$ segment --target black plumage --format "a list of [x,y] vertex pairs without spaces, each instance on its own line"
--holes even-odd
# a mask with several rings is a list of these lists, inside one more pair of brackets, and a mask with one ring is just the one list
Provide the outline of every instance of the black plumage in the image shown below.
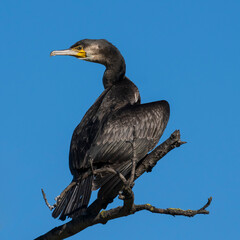
[[[106,66],[103,78],[104,91],[90,108],[74,131],[71,142],[69,157],[69,164],[71,172],[73,176],[72,185],[69,190],[64,193],[53,212],[53,217],[59,217],[62,221],[68,216],[74,218],[80,215],[87,214],[87,208],[92,190],[96,190],[100,188],[98,195],[98,200],[103,202],[110,197],[113,189],[118,186],[120,181],[117,176],[109,174],[93,176],[93,169],[99,169],[107,166],[113,168],[126,176],[131,172],[132,158],[133,154],[132,141],[135,140],[136,150],[136,156],[139,162],[150,151],[155,147],[163,133],[169,118],[169,104],[165,101],[160,101],[144,104],[140,104],[140,95],[137,88],[125,75],[125,61],[118,49],[106,40],[94,40],[86,39],[78,42],[68,49],[59,51],[53,51],[50,55],[67,55],[74,56],[81,59],[102,64]],[[101,206],[98,211],[104,206]]]

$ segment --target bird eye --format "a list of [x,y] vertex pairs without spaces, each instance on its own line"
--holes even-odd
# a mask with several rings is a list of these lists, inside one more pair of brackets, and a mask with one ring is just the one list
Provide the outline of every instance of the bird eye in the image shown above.
[[77,48],[78,50],[82,50],[84,48],[82,46],[78,46]]

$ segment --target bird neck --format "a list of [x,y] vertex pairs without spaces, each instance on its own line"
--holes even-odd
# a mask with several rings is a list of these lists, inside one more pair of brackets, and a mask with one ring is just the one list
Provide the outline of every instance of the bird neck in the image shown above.
[[125,75],[126,69],[124,58],[121,55],[121,58],[115,59],[111,59],[111,62],[107,63],[106,65],[106,69],[103,76],[103,84],[105,89],[109,87],[110,87],[123,79]]

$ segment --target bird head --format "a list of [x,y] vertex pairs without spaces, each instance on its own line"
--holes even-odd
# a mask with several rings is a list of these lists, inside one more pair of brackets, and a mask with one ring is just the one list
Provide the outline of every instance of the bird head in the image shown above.
[[117,48],[105,39],[85,39],[77,42],[68,49],[62,50],[57,50],[50,52],[50,56],[62,55],[73,56],[79,59],[87,61],[99,63],[104,65],[107,66],[110,64],[114,64],[114,63],[117,59],[122,58],[122,56]]

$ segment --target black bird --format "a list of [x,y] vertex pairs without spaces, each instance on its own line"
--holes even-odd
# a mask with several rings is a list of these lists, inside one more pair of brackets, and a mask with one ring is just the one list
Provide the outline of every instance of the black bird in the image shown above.
[[[103,77],[103,84],[105,89],[95,102],[87,112],[80,123],[73,132],[70,148],[69,159],[70,170],[73,176],[73,180],[68,189],[58,201],[57,205],[52,214],[54,218],[60,216],[61,221],[67,217],[76,218],[77,216],[87,214],[87,208],[90,198],[92,190],[100,189],[98,193],[98,201],[104,201],[109,197],[120,181],[116,175],[109,174],[94,176],[93,169],[99,169],[107,166],[112,168],[126,176],[131,172],[133,150],[131,141],[135,141],[136,149],[135,153],[138,161],[145,157],[156,145],[161,137],[169,119],[169,104],[165,101],[160,101],[144,104],[140,104],[140,95],[137,87],[125,75],[126,67],[124,58],[116,47],[106,40],[102,39],[84,39],[76,43],[66,50],[55,51],[51,52],[51,56],[60,55],[67,55],[76,57],[83,60],[103,64],[106,68]],[[103,206],[98,209],[99,212]]]

